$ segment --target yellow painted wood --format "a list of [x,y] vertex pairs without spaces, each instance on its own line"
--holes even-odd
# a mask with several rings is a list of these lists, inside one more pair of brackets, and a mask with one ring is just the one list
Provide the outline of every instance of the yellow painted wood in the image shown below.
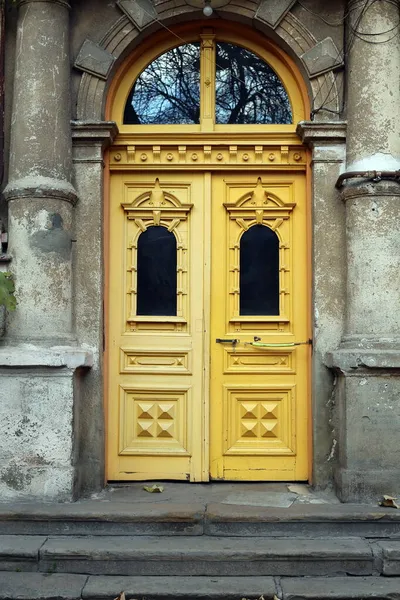
[[[216,125],[214,112],[215,102],[215,81],[216,61],[215,41],[222,41],[242,46],[253,52],[269,64],[279,76],[289,97],[292,109],[293,124],[285,125],[245,125],[246,132],[256,134],[260,132],[295,132],[297,123],[306,118],[307,110],[302,92],[300,88],[303,84],[297,76],[292,62],[283,52],[265,39],[262,44],[258,35],[254,31],[251,39],[242,34],[243,28],[232,24],[214,22],[213,26],[199,30],[180,30],[176,36],[165,33],[155,37],[155,41],[132,54],[131,61],[124,65],[117,76],[111,94],[112,105],[109,117],[118,123],[120,134],[130,133],[155,135],[157,136],[179,132],[189,135],[200,132],[242,132],[244,125]],[[200,42],[200,125],[125,125],[122,120],[127,99],[134,82],[143,70],[158,56],[176,46],[191,42]]]
[[[204,176],[200,174],[169,173],[114,174],[111,179],[110,210],[110,267],[108,328],[109,332],[108,449],[108,480],[137,480],[159,478],[201,480],[205,478],[203,449],[204,431],[206,421],[204,413],[204,283],[204,253],[203,220]],[[136,317],[136,250],[138,237],[144,229],[158,224],[166,227],[176,235],[178,251],[178,317]]]
[[[308,377],[310,346],[305,344],[278,348],[253,347],[249,344],[257,337],[265,343],[296,343],[308,341],[308,315],[306,211],[306,192],[304,175],[292,173],[263,176],[261,170],[258,177],[243,172],[215,175],[213,179],[211,325],[210,475],[216,479],[243,480],[306,480],[308,476],[308,422],[309,400]],[[256,224],[269,227],[279,236],[280,250],[280,313],[278,317],[259,316],[241,317],[239,313],[239,257],[240,237],[247,228]],[[216,338],[237,339],[237,344],[217,344]]]
[[[264,343],[286,344],[306,341],[309,336],[309,283],[307,244],[306,175],[307,154],[295,132],[297,122],[308,115],[300,81],[290,60],[269,42],[261,43],[257,33],[249,40],[235,24],[214,24],[210,30],[179,29],[180,40],[164,31],[136,51],[120,71],[111,89],[109,118],[117,122],[120,132],[110,151],[109,264],[107,346],[108,374],[107,407],[107,479],[112,480],[168,479],[202,481],[212,478],[234,480],[306,480],[309,475],[309,345],[254,347],[249,344],[256,336]],[[239,44],[258,54],[278,73],[288,93],[294,117],[293,125],[215,125],[215,42],[219,40]],[[200,80],[201,112],[199,125],[123,125],[125,101],[137,76],[155,57],[183,41],[201,42]],[[164,226],[176,235],[178,251],[178,309],[176,317],[136,316],[136,252],[138,236],[149,226]],[[280,316],[240,317],[238,296],[240,235],[255,223],[273,229],[280,239]],[[216,338],[238,338],[236,346],[216,344]]]

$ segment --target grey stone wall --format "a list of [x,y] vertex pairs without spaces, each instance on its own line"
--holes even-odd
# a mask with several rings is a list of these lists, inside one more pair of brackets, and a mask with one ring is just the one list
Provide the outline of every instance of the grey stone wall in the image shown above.
[[[398,42],[374,47],[374,54],[368,58],[371,47],[354,46],[349,60],[347,105],[349,134],[348,153],[346,160],[346,127],[343,121],[343,79],[344,1],[304,0],[300,3],[272,0],[244,1],[222,7],[217,14],[222,18],[241,22],[264,33],[292,56],[303,74],[310,96],[314,120],[299,127],[299,135],[312,150],[312,241],[314,342],[312,395],[313,415],[314,484],[320,487],[332,484],[334,471],[343,500],[371,498],[386,480],[377,476],[380,460],[384,461],[389,475],[395,472],[395,463],[379,441],[394,436],[400,423],[395,404],[398,391],[395,343],[388,346],[389,359],[361,357],[354,336],[367,334],[373,342],[399,335],[396,312],[400,291],[396,278],[399,271],[397,239],[398,184],[369,184],[351,197],[351,191],[341,195],[334,186],[347,161],[347,169],[398,164],[399,117]],[[53,493],[63,498],[100,489],[104,479],[104,422],[102,393],[103,217],[103,154],[116,132],[112,124],[104,123],[104,107],[108,88],[117,68],[137,44],[162,26],[137,8],[134,2],[124,2],[124,11],[114,2],[100,3],[95,0],[74,1],[70,16],[70,104],[64,107],[73,124],[73,161],[72,178],[55,173],[73,185],[77,194],[76,206],[51,207],[56,198],[45,200],[31,196],[37,210],[24,217],[23,205],[11,210],[11,219],[29,219],[40,225],[40,211],[63,215],[65,230],[75,241],[70,259],[71,281],[70,313],[52,315],[47,328],[70,330],[69,341],[94,356],[91,370],[66,370],[58,381],[68,381],[67,414],[74,415],[63,450],[64,462],[55,458],[52,467],[71,473],[69,493],[62,487]],[[14,8],[8,15],[6,105],[6,147],[9,154],[13,76],[16,29]],[[183,1],[155,0],[158,17],[165,24],[201,18],[201,14]],[[43,267],[32,253],[19,263],[17,246],[15,264],[26,296],[27,279],[23,277],[24,269],[30,269],[43,278]],[[44,493],[41,484],[26,483],[27,462],[14,476],[23,486],[15,495]],[[3,402],[19,421],[27,416],[21,393]],[[371,13],[364,25],[375,29],[386,25],[394,15]],[[29,304],[25,318],[40,323],[44,318],[42,298],[35,314]],[[365,459],[369,440],[375,440],[377,449],[369,466]],[[28,158],[22,151],[14,172],[20,180],[23,174],[17,172]],[[14,243],[23,248],[23,228],[16,229]],[[10,382],[9,389],[23,389],[24,374],[22,370],[20,383]],[[24,332],[22,316],[18,326],[11,327],[10,333]],[[21,447],[16,436],[13,453],[21,458]],[[12,495],[12,473],[3,472],[11,487],[7,494]],[[367,489],[367,478],[379,481],[374,489]],[[34,456],[34,449],[24,442],[27,456]],[[368,232],[372,233],[374,256],[371,256]],[[378,360],[382,366],[371,368],[367,360]],[[386,3],[374,3],[375,9],[387,10]],[[38,366],[37,381],[45,374]],[[56,318],[70,319],[67,326]],[[51,398],[52,374],[47,394]],[[63,163],[64,150],[56,162]],[[359,371],[358,380],[355,376],[354,363]],[[8,456],[8,465],[17,459]],[[90,257],[90,277],[86,269]],[[371,64],[375,74],[371,81]],[[41,434],[46,439],[46,427]]]

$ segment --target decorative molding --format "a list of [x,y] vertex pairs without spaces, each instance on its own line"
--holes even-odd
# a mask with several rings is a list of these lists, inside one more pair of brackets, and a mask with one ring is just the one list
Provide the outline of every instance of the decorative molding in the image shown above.
[[306,156],[304,149],[294,137],[284,145],[266,145],[245,143],[234,145],[217,140],[212,144],[202,144],[200,140],[198,144],[187,146],[177,141],[172,145],[167,142],[163,144],[141,143],[131,146],[123,142],[123,137],[121,135],[117,145],[113,146],[110,155],[110,169],[115,170],[123,170],[129,168],[149,169],[157,165],[180,165],[186,169],[203,169],[205,165],[227,169],[240,163],[244,163],[251,168],[262,165],[266,167],[282,169],[290,166],[299,170],[304,170],[306,166]]
[[261,0],[260,6],[258,8],[256,13],[255,18],[265,23],[275,29],[283,19],[289,11],[294,4],[295,4],[296,0],[281,0],[278,2],[275,0]]
[[74,67],[79,70],[86,72],[99,78],[106,80],[110,73],[113,65],[116,59],[113,55],[98,44],[87,38],[83,43],[74,64]]
[[14,181],[11,180],[6,187],[3,194],[6,201],[16,200],[25,198],[34,199],[41,199],[46,198],[65,201],[75,205],[78,200],[77,192],[71,183],[66,180],[61,180],[40,176],[30,177],[28,176]]

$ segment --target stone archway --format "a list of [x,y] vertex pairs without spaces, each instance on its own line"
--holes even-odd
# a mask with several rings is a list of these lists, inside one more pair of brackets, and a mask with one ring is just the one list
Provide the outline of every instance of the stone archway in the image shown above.
[[[314,311],[318,316],[315,332],[312,373],[313,419],[313,483],[323,486],[331,482],[336,443],[332,420],[330,400],[333,387],[333,378],[324,365],[324,354],[341,340],[345,297],[345,287],[342,271],[345,234],[343,209],[334,186],[344,159],[345,124],[327,119],[340,110],[340,100],[334,71],[342,67],[337,58],[341,54],[330,37],[317,41],[317,32],[310,31],[291,10],[295,3],[290,2],[278,9],[268,0],[264,0],[258,8],[255,3],[247,1],[238,8],[227,5],[218,11],[220,16],[228,20],[238,20],[253,27],[274,41],[294,59],[303,74],[315,114],[315,120],[298,126],[299,137],[313,149],[313,171],[312,198],[314,217],[313,248],[314,294]],[[93,246],[100,250],[103,242],[96,232],[101,230],[103,219],[103,208],[98,202],[107,192],[103,179],[103,152],[116,133],[115,124],[104,121],[107,94],[115,73],[124,60],[142,41],[164,25],[202,16],[199,10],[187,5],[183,0],[172,9],[170,3],[164,1],[157,4],[157,19],[148,17],[149,9],[141,8],[144,1],[129,0],[117,2],[122,14],[98,44],[86,38],[73,65],[82,72],[78,91],[76,120],[73,125],[74,157],[76,184],[81,201],[76,207],[77,225],[83,233],[87,228],[86,224],[91,221],[90,233],[77,247],[76,302],[79,322],[86,326],[86,315],[89,309],[87,298],[102,298],[103,264],[101,256],[95,260],[94,271],[95,282],[90,285],[85,276],[84,267],[87,256]],[[83,489],[93,489],[102,478],[104,449],[102,436],[95,436],[99,429],[103,432],[102,373],[100,363],[98,373],[92,372],[93,381],[88,385],[86,393],[91,400],[85,411],[83,422],[96,424],[87,426],[87,440],[81,462],[88,465],[96,464],[96,472],[90,471],[91,481],[86,483],[84,475]],[[329,270],[338,300],[333,308],[330,304],[330,288],[316,285]],[[101,339],[103,332],[101,315],[94,324],[89,336],[93,341]],[[324,228],[327,221],[331,224],[333,243],[328,252],[324,240]],[[323,106],[327,111],[318,110]]]

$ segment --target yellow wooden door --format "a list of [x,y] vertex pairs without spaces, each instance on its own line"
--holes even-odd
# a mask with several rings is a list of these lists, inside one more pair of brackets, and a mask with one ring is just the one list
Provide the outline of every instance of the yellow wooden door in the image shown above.
[[[205,482],[209,478],[233,480],[305,480],[308,476],[308,376],[310,347],[307,343],[309,332],[305,177],[302,172],[222,171],[154,171],[113,173],[111,178],[109,295],[108,318],[108,480],[180,479]],[[140,301],[140,241],[157,229],[174,238],[176,246],[176,305],[172,314],[155,314]],[[274,261],[262,241],[266,235],[275,253],[275,266],[266,272],[264,266]],[[259,308],[265,294],[272,297],[273,314]],[[249,265],[253,271],[261,268],[258,281],[246,278]],[[162,246],[153,255],[162,259]],[[269,292],[269,277],[275,282]]]
[[310,356],[308,310],[307,240],[305,177],[302,173],[241,172],[213,176],[212,199],[211,371],[210,404],[210,473],[212,478],[232,480],[304,480],[308,479],[308,412],[309,408],[308,373]]
[[[204,409],[205,383],[203,374],[204,358],[204,328],[203,324],[204,294],[204,241],[203,230],[204,208],[204,175],[187,172],[148,172],[114,173],[111,178],[110,211],[110,247],[108,322],[108,382],[107,471],[109,480],[178,479],[198,481],[208,478],[208,459],[204,456],[205,418]],[[140,278],[150,263],[138,264],[140,246],[151,233],[154,253],[152,267],[155,271],[164,259],[164,246],[157,241],[158,235],[172,243],[176,255],[174,292],[176,303],[173,309],[157,310],[157,296],[169,282],[162,281],[158,291],[147,297],[149,309],[138,294],[148,294]]]

